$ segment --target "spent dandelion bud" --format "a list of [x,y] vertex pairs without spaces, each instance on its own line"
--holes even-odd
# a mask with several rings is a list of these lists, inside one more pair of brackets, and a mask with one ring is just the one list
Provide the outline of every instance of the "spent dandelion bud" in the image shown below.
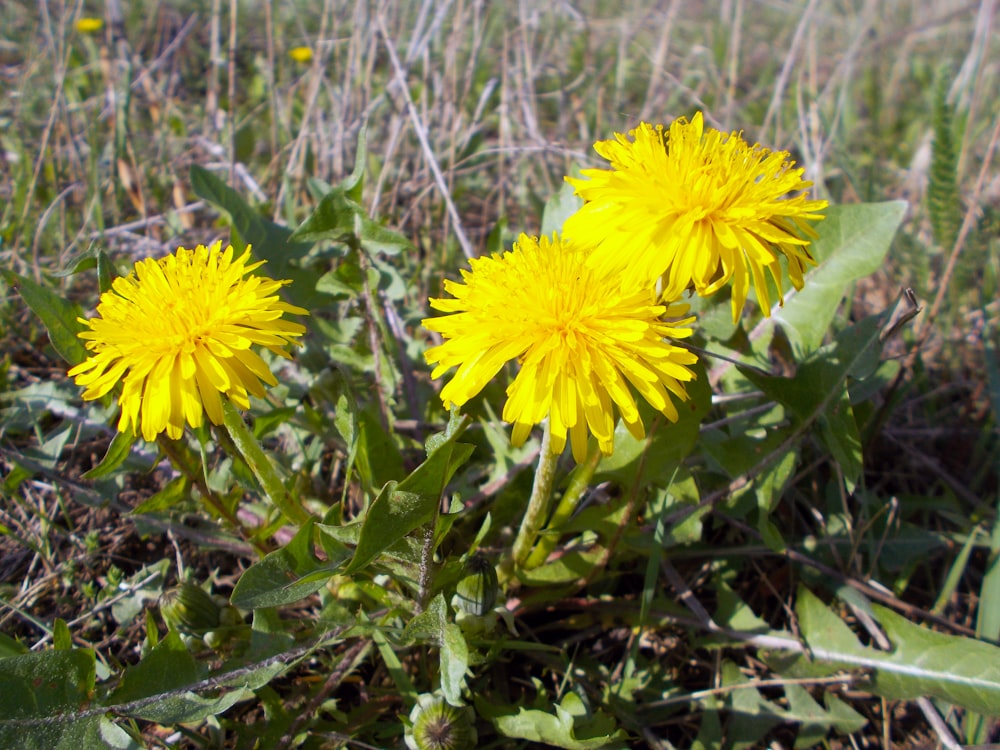
[[478,736],[474,726],[475,715],[470,706],[458,707],[449,705],[442,696],[431,694],[422,694],[410,714],[410,725],[406,727],[404,738],[406,746],[411,750],[466,750],[475,746]]

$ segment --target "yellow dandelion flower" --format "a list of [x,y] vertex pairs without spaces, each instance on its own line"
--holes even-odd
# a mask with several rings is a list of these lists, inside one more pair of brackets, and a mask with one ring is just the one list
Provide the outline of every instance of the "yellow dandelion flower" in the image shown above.
[[617,412],[635,437],[644,437],[644,427],[630,386],[671,421],[679,416],[670,394],[682,401],[688,398],[683,382],[692,380],[696,355],[665,340],[690,336],[692,317],[668,323],[663,316],[684,314],[686,305],[671,309],[658,303],[652,283],[628,289],[619,280],[586,265],[583,251],[558,237],[538,239],[522,234],[509,252],[470,260],[471,271],[462,271],[463,282],[445,281],[444,287],[455,299],[430,299],[431,307],[449,315],[423,320],[423,326],[442,335],[445,342],[426,351],[425,359],[436,366],[431,375],[435,379],[457,365],[456,373],[439,394],[446,407],[464,404],[484,387],[508,361],[517,359],[520,370],[508,388],[502,419],[513,423],[512,444],[522,445],[533,426],[549,418],[552,453],[562,453],[569,432],[574,458],[580,463],[586,458],[588,433],[594,434],[603,453],[611,454]]
[[89,17],[82,17],[76,21],[76,29],[79,33],[90,34],[98,32],[103,28],[104,24],[103,20],[99,18]]
[[216,242],[209,248],[199,244],[193,251],[180,247],[173,256],[139,261],[130,276],[115,278],[112,289],[101,295],[95,319],[81,320],[88,328],[79,334],[92,356],[68,372],[84,388],[83,399],[93,400],[106,395],[119,381],[123,383],[118,431],[140,432],[148,442],[164,431],[175,440],[182,435],[185,422],[193,427],[201,426],[205,412],[213,424],[223,423],[222,394],[243,410],[249,408],[248,393],[262,398],[265,394],[261,381],[273,386],[277,381],[263,360],[251,347],[257,345],[288,358],[284,348],[306,332],[301,324],[281,319],[284,313],[308,314],[306,310],[281,301],[276,292],[288,282],[250,274],[264,262],[250,263],[250,247],[235,261],[233,247]]
[[298,46],[289,50],[289,57],[297,63],[305,64],[311,62],[313,58],[313,50],[308,46]]
[[581,174],[588,179],[566,178],[586,204],[564,224],[563,235],[594,249],[590,262],[602,273],[621,272],[626,286],[662,277],[664,297],[673,299],[692,286],[702,297],[712,294],[733,279],[732,306],[734,320],[738,319],[745,303],[751,278],[763,313],[770,316],[771,300],[764,270],[773,278],[783,303],[780,256],[787,258],[788,276],[796,289],[802,289],[804,268],[815,262],[809,253],[809,241],[818,237],[810,223],[822,219],[828,201],[808,199],[804,191],[811,186],[785,151],[773,151],[758,144],[749,145],[739,133],[705,129],[700,111],[689,122],[683,118],[674,121],[667,130],[644,122],[628,134],[594,144],[597,152],[611,163],[611,169],[587,169]]

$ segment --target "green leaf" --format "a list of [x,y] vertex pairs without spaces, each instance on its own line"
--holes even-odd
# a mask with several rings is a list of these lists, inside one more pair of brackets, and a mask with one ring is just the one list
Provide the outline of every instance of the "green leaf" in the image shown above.
[[232,232],[231,243],[236,251],[242,251],[248,244],[252,244],[255,257],[268,261],[264,271],[273,278],[292,279],[296,282],[293,286],[311,290],[315,283],[315,275],[292,267],[291,261],[302,259],[311,247],[307,244],[297,243],[291,240],[291,230],[264,218],[248,205],[238,193],[209,171],[197,165],[192,165],[190,169],[190,179],[193,192],[225,215],[228,219]]
[[412,248],[411,244],[405,236],[389,228],[378,222],[362,217],[360,221],[358,236],[361,242],[361,247],[370,255],[381,253],[391,256]]
[[400,483],[388,482],[370,506],[363,522],[355,554],[345,573],[352,573],[368,565],[376,556],[415,529],[430,522],[434,517],[446,486],[457,469],[468,460],[474,450],[474,446],[455,442],[469,421],[462,420],[463,426],[456,428],[454,418],[447,432],[431,438],[428,442],[429,457]]
[[[230,660],[222,671],[208,675],[187,651],[179,635],[172,631],[137,665],[127,669],[121,685],[111,696],[108,704],[119,714],[167,725],[185,722],[196,722],[223,712],[236,703],[255,697],[252,691],[260,688],[286,669],[297,657],[263,659],[259,662],[243,665]],[[212,691],[212,697],[203,697],[197,691]],[[258,624],[255,618],[255,633]]]
[[94,714],[78,717],[71,715],[44,717],[33,721],[6,725],[0,719],[0,747],[22,750],[78,750],[102,747],[106,750],[142,750],[143,746],[138,744],[122,729],[101,714]]
[[144,610],[146,601],[156,601],[162,593],[167,572],[170,568],[171,562],[169,558],[163,558],[154,563],[143,567],[127,579],[122,587],[124,595],[113,604],[111,610],[113,617],[118,624],[123,626],[131,624],[136,617]]
[[749,367],[738,365],[740,372],[769,397],[788,408],[795,417],[799,427],[803,429],[818,421],[820,434],[828,449],[841,466],[848,487],[852,490],[860,475],[862,466],[860,438],[847,391],[847,379],[852,373],[868,371],[868,364],[873,350],[877,353],[881,351],[880,330],[887,314],[883,313],[868,317],[839,333],[834,342],[817,351],[799,366],[794,376],[790,378],[771,376]]
[[87,356],[87,352],[78,334],[86,328],[77,320],[82,314],[79,306],[66,300],[51,290],[27,278],[9,271],[3,271],[8,284],[16,288],[25,302],[39,318],[47,330],[52,345],[62,358],[70,365],[80,364]]
[[492,722],[497,732],[503,737],[539,742],[568,750],[621,750],[627,747],[625,733],[615,727],[614,719],[604,714],[589,715],[579,697],[573,692],[567,692],[560,704],[552,705],[554,714],[544,710],[500,705],[488,700],[479,694],[474,695],[477,713]]
[[366,490],[371,492],[403,474],[403,459],[398,447],[392,437],[382,426],[374,412],[375,406],[370,404],[369,408],[357,412],[354,428],[356,432],[356,451],[354,465]]
[[172,480],[163,488],[142,502],[130,512],[134,515],[139,515],[147,513],[162,512],[181,502],[189,497],[191,482],[187,476],[179,476]]
[[98,273],[99,289],[102,294],[111,289],[115,274],[114,266],[106,252],[101,250],[96,253],[96,262]]
[[136,435],[132,433],[116,432],[104,457],[99,464],[82,475],[84,479],[98,479],[112,474],[129,456],[133,445],[137,439]]
[[136,665],[126,668],[118,687],[109,697],[105,704],[110,706],[136,701],[187,687],[201,680],[205,674],[205,670],[199,665],[188,651],[179,634],[174,630],[170,630],[164,638]]
[[508,229],[508,220],[506,216],[501,216],[496,223],[487,236],[485,247],[485,255],[492,255],[503,252],[505,247],[505,239]]
[[292,234],[292,238],[297,241],[313,243],[324,240],[348,243],[356,239],[356,217],[363,217],[365,213],[364,209],[347,195],[343,187],[335,187],[320,200],[313,211],[298,227]]
[[358,202],[362,200],[367,157],[367,125],[365,122],[359,130],[354,167],[351,174],[341,182],[340,186],[351,199]]
[[282,606],[303,599],[321,588],[329,577],[339,570],[346,558],[346,551],[343,558],[320,561],[313,552],[313,522],[311,518],[299,530],[290,542],[284,547],[268,554],[264,559],[248,568],[242,575],[234,588],[231,598],[232,605],[246,609]]
[[533,569],[518,571],[518,578],[525,586],[537,586],[542,587],[563,584],[583,579],[588,576],[599,562],[608,553],[602,546],[584,551],[571,550],[560,555],[556,559]]
[[851,283],[876,271],[882,264],[894,235],[904,216],[908,204],[900,201],[893,202],[830,206],[826,211],[826,218],[819,226],[820,237],[809,247],[818,264],[806,274],[805,286],[800,292],[786,294],[786,304],[773,312],[772,319],[781,326],[796,349],[802,352],[812,352],[820,347]]
[[[0,632],[0,659],[8,657],[21,655],[29,653],[28,647],[20,641]],[[0,533],[8,533],[7,527],[1,527]]]
[[170,694],[148,705],[128,711],[128,715],[165,725],[202,721],[211,716],[215,716],[224,712],[240,701],[253,699],[254,693],[248,689],[238,689],[224,692],[216,697],[207,698],[190,691]]
[[[764,698],[755,687],[738,687],[725,695],[725,705],[730,713],[728,728],[728,733],[732,740],[729,746],[734,750],[743,750],[754,745],[772,728],[781,721],[782,710]],[[737,665],[729,661],[725,661],[722,666],[722,687],[747,686],[751,679],[743,675]]]
[[381,224],[368,218],[366,210],[348,195],[343,185],[334,188],[322,198],[313,211],[290,237],[295,241],[313,243],[325,240],[348,245],[353,248],[361,247],[371,254],[378,252],[393,255],[412,246],[406,238]]
[[53,648],[57,650],[68,650],[72,648],[72,633],[64,619],[56,617],[53,623],[52,632]]
[[561,233],[564,221],[581,208],[584,200],[575,194],[575,188],[567,182],[563,182],[558,192],[554,193],[546,202],[543,210],[541,232],[542,236],[550,237],[554,232]]
[[824,444],[842,469],[847,491],[853,493],[860,478],[863,467],[861,439],[848,393],[846,389],[828,408],[819,420],[820,434]]
[[613,453],[601,459],[595,473],[595,481],[613,479],[625,486],[645,486],[651,484],[662,486],[668,484],[676,467],[692,450],[698,439],[701,422],[711,406],[711,390],[703,367],[700,363],[694,366],[696,380],[686,385],[689,401],[683,402],[673,399],[679,414],[678,422],[673,423],[654,410],[641,398],[636,400],[647,431],[646,439],[636,440],[620,420],[616,427]]
[[815,676],[830,674],[845,669],[863,669],[869,672],[869,689],[876,694],[894,700],[910,700],[923,696],[936,698],[979,713],[992,716],[1000,715],[1000,647],[974,639],[940,633],[915,624],[889,609],[873,604],[872,610],[892,645],[890,652],[862,645],[850,629],[814,595],[802,586],[798,592],[796,609],[801,633],[809,647],[811,659],[803,655],[769,657],[768,661],[776,671]]
[[461,630],[454,622],[450,622],[448,608],[443,595],[439,593],[431,601],[423,612],[413,618],[407,625],[403,633],[403,642],[429,641],[440,647],[439,669],[442,693],[448,702],[455,706],[463,706],[462,694],[465,684],[465,677],[469,664],[469,652],[464,636]]
[[[0,659],[0,738],[8,724],[13,727],[15,720],[43,719],[78,710],[90,702],[95,688],[96,664],[94,652],[88,649],[43,651]],[[0,743],[2,747],[20,747],[18,743]]]

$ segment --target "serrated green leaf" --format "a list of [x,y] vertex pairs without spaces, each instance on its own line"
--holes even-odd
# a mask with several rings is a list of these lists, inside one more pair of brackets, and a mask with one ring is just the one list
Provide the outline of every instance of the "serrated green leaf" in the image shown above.
[[[730,713],[728,728],[728,733],[731,738],[730,747],[734,750],[742,750],[753,746],[772,728],[781,721],[782,710],[764,698],[756,688],[748,686],[737,688],[726,694],[725,703]],[[725,661],[722,666],[722,687],[745,686],[750,682],[749,677],[744,676],[737,665],[729,661]]]
[[293,538],[285,547],[270,553],[243,573],[233,590],[231,601],[234,606],[246,609],[282,606],[303,599],[321,588],[329,578],[340,569],[346,557],[322,561],[317,558],[313,550],[313,531],[314,523],[311,518],[299,530]]
[[895,700],[911,700],[922,696],[933,697],[982,714],[993,716],[1000,715],[1000,647],[974,639],[940,633],[915,624],[889,609],[873,604],[871,608],[893,647],[889,652],[862,645],[850,629],[816,597],[803,587],[799,590],[796,607],[801,633],[809,648],[811,659],[801,655],[777,657],[773,655],[766,660],[775,670],[786,674],[820,676],[846,669],[863,669],[869,672],[868,689],[878,695]]
[[847,380],[850,374],[871,356],[871,351],[881,352],[880,332],[886,313],[868,317],[838,334],[834,342],[817,351],[801,364],[791,378],[772,376],[742,365],[738,366],[741,373],[768,396],[784,406],[795,416],[798,425],[804,428],[818,421],[820,435],[827,447],[840,464],[848,486],[852,489],[860,476],[861,468],[861,453],[860,438],[847,391]]
[[87,356],[87,352],[78,334],[86,328],[77,319],[83,314],[79,306],[64,299],[56,293],[32,280],[9,271],[3,271],[7,283],[17,289],[22,298],[44,325],[54,348],[69,365],[80,364]]
[[819,419],[820,435],[824,444],[841,468],[848,493],[853,493],[860,478],[863,468],[861,439],[848,393],[844,390]]
[[723,627],[747,633],[766,633],[770,631],[767,622],[757,616],[749,605],[744,602],[723,580],[717,577],[714,582],[717,593],[717,607],[713,618],[716,623]]
[[488,701],[477,693],[474,698],[477,711],[480,715],[492,722],[498,733],[503,737],[539,742],[567,750],[622,750],[627,746],[625,733],[616,727],[612,717],[599,713],[589,717],[580,699],[574,692],[568,692],[560,703],[553,706],[554,714],[543,710],[511,706],[504,706]]
[[910,700],[923,696],[931,696],[985,715],[1000,716],[1000,648],[974,639],[940,633],[910,622],[900,615],[884,607],[873,605],[878,620],[893,646],[891,654],[874,673],[874,691],[891,699]]
[[[110,696],[108,705],[121,715],[144,719],[167,725],[185,722],[195,722],[223,712],[236,703],[255,697],[252,691],[260,688],[289,667],[299,657],[263,659],[256,663],[240,664],[238,660],[229,661],[223,670],[210,674],[189,654],[178,634],[172,631],[138,664],[126,670],[121,686]],[[258,619],[254,618],[254,633],[259,639],[250,643],[253,657],[260,657],[261,651],[274,652],[273,643],[261,644]],[[277,643],[287,646],[291,639],[283,635]],[[198,691],[213,692],[211,697],[201,696]]]
[[99,464],[82,475],[84,479],[98,479],[112,474],[129,456],[133,445],[137,439],[136,435],[130,432],[116,432],[104,457]]
[[475,446],[455,442],[465,428],[449,430],[445,437],[435,443],[426,460],[400,483],[389,482],[382,489],[368,510],[363,523],[354,557],[345,572],[355,572],[368,564],[380,553],[420,526],[428,523],[433,519],[445,488],[456,470],[469,459]]
[[224,692],[216,697],[207,698],[191,691],[178,694],[172,694],[150,704],[127,712],[130,716],[166,725],[191,722],[198,722],[226,711],[240,701],[253,699],[254,693],[246,688]]
[[824,693],[827,709],[815,701],[806,689],[794,683],[783,685],[789,708],[781,712],[781,718],[785,721],[795,722],[800,725],[795,744],[795,748],[808,748],[813,747],[823,740],[832,728],[844,735],[858,731],[867,724],[867,719],[829,693]]
[[361,242],[361,246],[368,254],[373,255],[380,253],[387,255],[394,255],[413,247],[406,237],[376,221],[363,217],[360,223],[360,229],[358,233]]
[[376,488],[382,488],[388,482],[403,475],[403,459],[399,449],[392,437],[380,424],[378,418],[373,412],[375,407],[372,405],[367,408],[357,412],[356,419],[357,440],[354,464],[363,485],[368,492],[374,492]]
[[805,288],[795,294],[786,296],[785,305],[773,312],[772,320],[782,327],[795,348],[800,352],[812,352],[820,347],[851,283],[876,271],[881,265],[908,206],[902,200],[893,202],[831,206],[826,211],[826,217],[819,227],[820,236],[809,248],[818,264],[806,274]]
[[310,245],[292,241],[291,230],[260,216],[238,193],[209,171],[197,165],[192,165],[189,174],[192,190],[196,195],[212,205],[227,217],[232,230],[231,243],[236,251],[242,251],[248,244],[252,244],[254,256],[268,262],[263,271],[273,278],[293,279],[292,292],[301,295],[295,298],[295,303],[309,307],[303,300],[304,291],[315,289],[315,275],[291,265],[291,261],[300,260],[310,249]]
[[347,195],[343,187],[335,187],[322,198],[313,211],[292,234],[292,240],[313,243],[324,240],[336,242],[343,242],[356,239],[355,229],[356,225],[355,218],[365,215],[364,209]]

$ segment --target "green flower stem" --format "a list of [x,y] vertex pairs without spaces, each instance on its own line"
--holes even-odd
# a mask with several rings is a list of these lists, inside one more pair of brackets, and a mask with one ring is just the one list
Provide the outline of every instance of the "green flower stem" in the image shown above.
[[551,452],[551,425],[547,420],[544,424],[542,439],[532,492],[519,531],[512,548],[511,559],[514,570],[523,568],[535,542],[540,529],[547,519],[551,498],[552,487],[559,456]]
[[167,437],[165,433],[157,436],[156,442],[158,447],[176,469],[189,479],[195,486],[200,494],[203,502],[222,518],[234,529],[238,530],[242,538],[250,542],[258,552],[265,554],[269,551],[266,546],[255,540],[235,514],[228,509],[222,499],[209,488],[202,466],[196,466],[190,461],[182,444]]
[[[575,511],[584,493],[588,488],[602,456],[597,444],[593,444],[586,461],[575,468],[570,477],[568,486],[558,503],[545,529],[557,530],[569,520]],[[533,569],[544,563],[554,549],[558,541],[558,533],[543,534],[523,565],[527,569]]]
[[242,414],[227,399],[223,399],[224,425],[240,453],[252,471],[269,501],[292,522],[302,524],[310,517],[307,511],[297,503],[286,490],[273,464],[243,420]]

